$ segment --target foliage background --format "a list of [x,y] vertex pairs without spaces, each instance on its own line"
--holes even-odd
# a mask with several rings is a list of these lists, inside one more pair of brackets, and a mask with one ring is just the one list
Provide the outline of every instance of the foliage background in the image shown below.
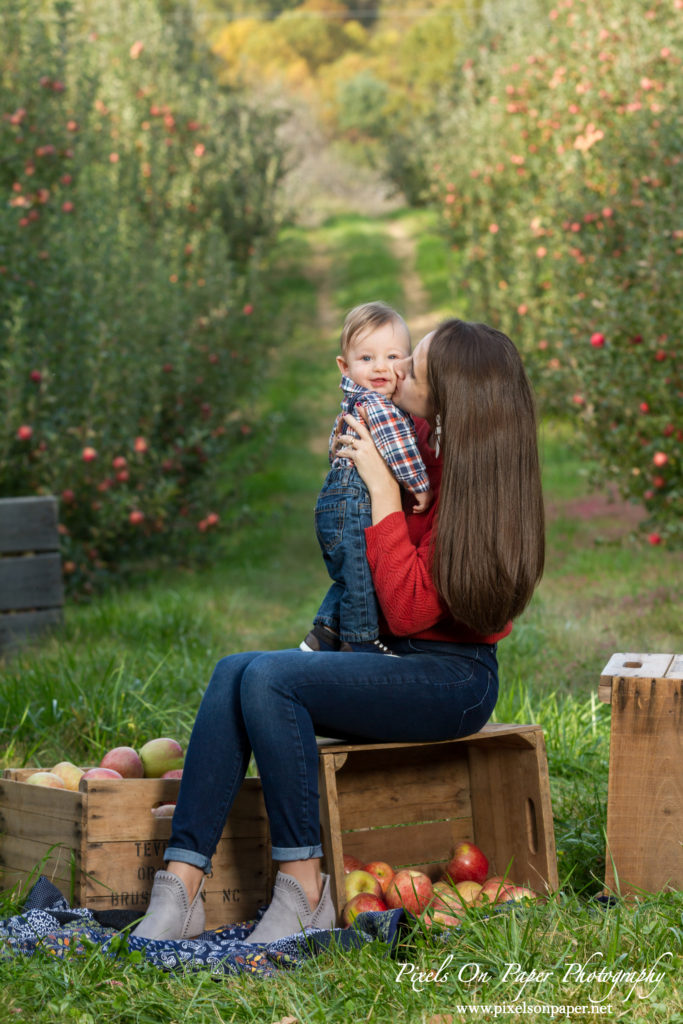
[[0,192],[4,198],[0,211],[0,494],[55,493],[61,496],[64,567],[71,582],[86,588],[113,563],[189,543],[187,537],[216,527],[218,516],[212,495],[216,462],[239,445],[249,430],[249,400],[258,389],[257,358],[266,348],[263,284],[266,246],[278,228],[277,187],[283,171],[283,154],[275,136],[280,113],[256,106],[217,87],[209,58],[185,5],[84,2],[9,0],[0,17],[3,74],[0,80]]

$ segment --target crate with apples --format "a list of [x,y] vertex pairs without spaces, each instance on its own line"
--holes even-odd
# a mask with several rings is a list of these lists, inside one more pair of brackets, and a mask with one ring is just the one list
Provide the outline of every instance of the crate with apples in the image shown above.
[[[182,773],[183,750],[178,742],[166,736],[150,740],[138,750],[118,746],[105,754],[99,765],[85,769],[65,760],[46,770],[6,769],[0,783],[0,885],[4,890],[18,885],[26,894],[41,873],[61,890],[70,903],[96,910],[122,909],[146,911],[154,875],[163,866],[163,852],[167,846]],[[211,874],[207,878],[203,895],[208,928],[248,919],[269,899],[273,875],[270,854],[270,837],[260,781],[253,777],[244,781],[216,850]]]
[[364,864],[353,855],[343,855],[345,900],[341,914],[341,922],[345,928],[351,926],[360,913],[383,911],[402,908],[408,913],[423,920],[427,927],[457,927],[473,907],[489,908],[508,902],[527,899],[543,900],[543,894],[500,875],[489,874],[489,860],[475,844],[464,842],[456,847],[439,880],[435,882],[423,871],[407,868],[396,870],[385,861],[377,860]]
[[558,881],[549,779],[543,732],[539,725],[490,723],[479,732],[461,739],[432,743],[376,743],[356,744],[330,743],[320,748],[319,779],[323,848],[339,918],[349,900],[343,857],[355,857],[362,868],[379,858],[397,872],[416,871],[426,875],[432,886],[437,885],[460,843],[473,844],[486,853],[490,873],[539,893],[556,890]]

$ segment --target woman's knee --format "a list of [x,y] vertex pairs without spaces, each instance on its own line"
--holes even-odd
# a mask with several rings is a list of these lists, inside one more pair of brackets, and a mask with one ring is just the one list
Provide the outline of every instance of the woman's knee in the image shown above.
[[243,673],[240,687],[242,708],[245,715],[271,715],[275,704],[283,698],[292,699],[294,680],[290,671],[285,652],[264,652],[249,663]]

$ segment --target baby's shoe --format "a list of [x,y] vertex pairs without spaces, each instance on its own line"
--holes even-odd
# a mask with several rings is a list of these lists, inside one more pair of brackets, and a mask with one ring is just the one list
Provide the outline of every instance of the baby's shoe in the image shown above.
[[356,642],[342,641],[339,646],[340,652],[351,652],[380,654],[395,657],[400,657],[387,646],[380,639],[376,639],[372,641],[362,642]]
[[271,903],[259,923],[244,941],[248,943],[267,943],[313,928],[328,930],[336,926],[336,915],[330,892],[330,875],[322,874],[323,887],[320,899],[315,909],[311,911],[309,902],[300,883],[293,877],[278,871],[274,885]]
[[321,624],[315,624],[300,645],[300,650],[308,652],[333,652],[339,650],[339,636],[330,628]]

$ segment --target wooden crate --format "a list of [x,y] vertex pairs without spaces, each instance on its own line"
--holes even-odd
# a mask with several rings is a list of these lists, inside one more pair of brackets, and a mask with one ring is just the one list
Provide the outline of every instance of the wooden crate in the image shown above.
[[395,866],[414,866],[437,879],[460,841],[474,841],[490,860],[490,873],[509,874],[516,882],[545,890],[559,887],[546,753],[542,729],[537,725],[488,724],[481,732],[462,739],[439,743],[399,744],[330,745],[320,749],[321,822],[326,868],[329,872],[338,912],[344,903],[343,854],[351,854],[363,861],[383,860]]
[[641,890],[683,889],[683,655],[639,653],[618,653],[613,655],[603,671],[599,686],[599,699],[611,704],[611,727],[607,810],[606,891],[633,894]]
[[27,638],[49,627],[61,624],[64,599],[57,515],[58,505],[56,497],[35,497],[0,499],[0,653],[17,647]]
[[[155,819],[150,808],[161,803],[176,802],[179,780],[82,780],[80,792],[34,787],[22,781],[36,769],[6,769],[0,783],[0,884],[4,890],[19,883],[27,892],[42,873],[62,891],[71,904],[100,910],[116,908],[145,911],[155,871],[164,867],[162,856],[170,835],[170,819]],[[246,779],[239,793],[213,859],[212,872],[206,879],[204,894],[207,928],[252,918],[256,910],[270,899],[272,876],[268,825],[259,779]]]

